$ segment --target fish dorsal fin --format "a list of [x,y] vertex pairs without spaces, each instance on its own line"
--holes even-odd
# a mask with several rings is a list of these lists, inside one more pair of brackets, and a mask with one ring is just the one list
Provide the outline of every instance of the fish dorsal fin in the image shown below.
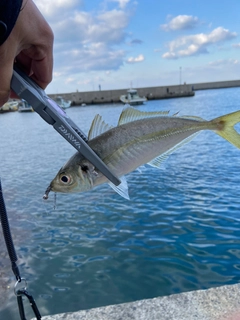
[[129,200],[130,200],[128,192],[128,185],[125,177],[124,176],[120,178],[121,183],[117,186],[110,182],[109,183],[109,184],[113,189],[115,191],[121,196],[126,199]]
[[122,112],[119,118],[118,125],[120,125],[137,120],[156,117],[165,116],[169,114],[169,111],[148,112],[140,111],[134,108],[127,106]]
[[186,144],[192,140],[199,132],[195,133],[185,139],[167,151],[159,156],[155,158],[147,164],[154,167],[159,168],[163,161],[167,159],[168,156],[176,150],[183,146],[185,144]]
[[90,140],[109,130],[114,127],[109,125],[102,119],[102,117],[101,116],[97,114],[92,122],[91,127],[89,131],[88,138]]

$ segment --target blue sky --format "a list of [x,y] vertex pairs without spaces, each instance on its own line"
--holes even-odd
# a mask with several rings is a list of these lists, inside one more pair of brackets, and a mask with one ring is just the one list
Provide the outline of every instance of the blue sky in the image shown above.
[[240,0],[221,1],[217,0],[202,1],[176,0],[136,0],[34,0],[38,7],[52,28],[55,36],[54,53],[54,75],[52,83],[47,88],[47,93],[58,93],[99,90],[99,84],[103,90],[180,84],[180,69],[182,82],[191,83],[212,81],[233,80],[240,78]]

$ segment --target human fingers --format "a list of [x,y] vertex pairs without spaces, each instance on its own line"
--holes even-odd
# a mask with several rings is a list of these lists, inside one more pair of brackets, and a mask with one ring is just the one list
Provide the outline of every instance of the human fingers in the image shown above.
[[15,53],[14,47],[9,48],[7,44],[3,44],[0,48],[0,72],[1,76],[0,91],[0,107],[5,103],[8,101],[10,93],[10,84],[12,76],[13,71],[13,67],[14,57],[15,56],[14,51]]
[[0,72],[1,76],[0,89],[0,107],[8,100],[10,92],[10,83],[12,75],[14,61],[17,61],[21,68],[38,83],[41,87],[45,89],[52,79],[53,59],[53,34],[51,29],[37,8],[32,0],[27,0],[24,5],[23,10],[21,10],[15,26],[10,35],[0,48]]
[[34,46],[31,47],[23,51],[16,57],[16,61],[23,71],[35,81],[37,82],[39,86],[45,89],[52,79],[53,62],[52,47],[46,48],[48,47],[42,48]]
[[[46,86],[50,83],[52,79],[53,61],[53,33],[50,27],[41,14],[36,6],[33,1],[29,0],[23,10],[20,14],[17,22],[20,26],[21,30],[21,34],[25,34],[21,42],[22,43],[22,47],[19,54],[17,55],[16,60],[20,67],[39,84],[42,88],[46,88]],[[34,15],[35,19],[33,21],[32,16]]]

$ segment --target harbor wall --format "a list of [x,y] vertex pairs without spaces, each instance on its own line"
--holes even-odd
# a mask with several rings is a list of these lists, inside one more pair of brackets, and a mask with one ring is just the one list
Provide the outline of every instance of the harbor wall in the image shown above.
[[194,91],[199,90],[217,89],[226,88],[236,87],[240,87],[240,80],[234,80],[230,81],[226,81],[212,82],[196,83],[192,84]]
[[[149,100],[153,100],[182,97],[189,97],[193,96],[195,91],[200,90],[215,89],[235,87],[240,87],[240,80],[235,80],[231,81],[225,81],[213,82],[197,83],[177,85],[165,86],[150,87],[142,88],[137,88],[139,96],[145,96]],[[73,105],[92,104],[115,103],[120,103],[119,97],[127,93],[127,87],[126,89],[108,90],[103,90],[83,92],[76,92],[61,94],[50,94],[49,96],[54,99],[59,95],[67,100],[71,100]]]
[[46,316],[43,317],[42,320],[124,320],[206,320],[240,320],[240,300],[239,296],[240,284],[234,284],[213,288],[206,290],[199,290],[177,294],[145,300],[141,300],[128,303],[106,306],[93,309],[79,311]]
[[[118,103],[121,95],[126,95],[128,89],[119,89],[117,90],[104,90],[84,92],[77,92],[62,94],[50,94],[49,96],[53,99],[60,95],[62,97],[67,100],[71,100],[73,105],[91,104],[114,103]],[[171,98],[178,97],[193,96],[194,92],[191,85],[187,84],[182,85],[166,86],[157,87],[137,88],[139,96],[145,96],[148,100],[161,99]]]

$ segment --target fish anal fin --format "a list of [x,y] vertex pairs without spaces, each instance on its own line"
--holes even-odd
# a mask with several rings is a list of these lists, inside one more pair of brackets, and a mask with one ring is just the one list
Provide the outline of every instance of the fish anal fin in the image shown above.
[[160,167],[162,163],[163,162],[167,159],[170,154],[170,153],[167,152],[155,158],[147,164],[156,168],[160,168]]
[[173,147],[169,149],[169,150],[155,158],[148,163],[151,166],[158,168],[161,166],[162,162],[166,160],[173,152],[189,142],[197,135],[198,135],[199,132],[197,132],[188,137]]

